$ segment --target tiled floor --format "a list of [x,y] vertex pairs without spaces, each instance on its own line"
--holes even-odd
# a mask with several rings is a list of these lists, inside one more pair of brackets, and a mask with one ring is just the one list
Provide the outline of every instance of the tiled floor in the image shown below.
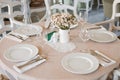
[[88,22],[93,23],[104,21],[105,17],[104,16],[103,7],[98,8],[100,9],[91,9],[93,10],[89,12]]

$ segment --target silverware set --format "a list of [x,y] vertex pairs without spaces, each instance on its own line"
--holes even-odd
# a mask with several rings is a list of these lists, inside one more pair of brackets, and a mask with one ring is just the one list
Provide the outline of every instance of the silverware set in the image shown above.
[[29,61],[28,61],[25,63],[16,67],[21,68],[22,68],[26,66],[30,65],[36,62],[47,58],[42,57],[38,55],[37,56],[37,57]]
[[87,30],[92,30],[96,29],[100,29],[103,28],[99,26],[97,27],[88,28]]
[[18,35],[10,34],[8,34],[19,39],[24,40],[22,36]]
[[90,54],[103,61],[107,63],[110,63],[111,61],[105,57],[101,55],[96,52],[94,51],[96,50],[90,50]]

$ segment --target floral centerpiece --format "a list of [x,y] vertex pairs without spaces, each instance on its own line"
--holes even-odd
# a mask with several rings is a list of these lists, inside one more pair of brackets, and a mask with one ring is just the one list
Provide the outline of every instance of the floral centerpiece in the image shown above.
[[56,13],[52,15],[51,18],[51,22],[54,26],[63,30],[66,30],[71,28],[69,27],[77,23],[77,20],[75,16],[68,13]]
[[61,43],[65,43],[69,42],[69,30],[71,26],[77,23],[77,19],[75,18],[76,17],[68,13],[56,13],[52,15],[51,18],[51,22],[52,26],[57,27],[59,30],[59,39]]

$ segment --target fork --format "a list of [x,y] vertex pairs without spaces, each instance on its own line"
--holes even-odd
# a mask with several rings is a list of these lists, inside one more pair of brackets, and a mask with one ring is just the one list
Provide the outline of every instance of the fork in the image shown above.
[[20,35],[8,34],[10,35],[22,40],[24,40],[23,37],[19,36]]
[[88,30],[100,29],[102,28],[99,26],[97,27],[88,28]]
[[110,63],[111,61],[103,56],[97,53],[93,50],[90,50],[90,54],[98,58],[99,59],[100,59],[106,62],[106,63]]
[[31,60],[24,64],[17,66],[18,68],[22,68],[33,63],[37,62],[37,61],[45,59],[45,58],[38,56],[38,57],[32,60]]

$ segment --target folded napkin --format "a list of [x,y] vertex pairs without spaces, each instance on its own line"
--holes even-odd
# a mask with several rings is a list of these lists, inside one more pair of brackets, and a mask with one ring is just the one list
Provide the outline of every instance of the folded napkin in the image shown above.
[[21,42],[27,39],[28,37],[28,36],[14,32],[12,32],[7,35],[5,37],[16,41]]
[[95,51],[96,53],[104,57],[110,61],[109,63],[104,61],[101,59],[99,59],[100,64],[105,67],[109,66],[115,63],[116,63],[116,61],[108,57],[102,53],[96,50]]
[[49,33],[45,35],[45,36],[48,42],[49,41],[50,41],[54,33],[56,33],[56,31],[53,31]]
[[90,27],[86,28],[90,31],[97,30],[107,30],[102,26],[92,26],[94,27]]
[[[25,64],[26,64],[31,61],[31,60],[19,63],[13,66],[13,67],[17,72],[22,73],[23,73],[41,64],[47,60],[43,58],[43,59],[38,60],[30,64],[26,65],[22,67],[18,67],[21,66]],[[38,57],[37,55],[34,59]],[[33,60],[33,59],[32,58],[32,60]]]

